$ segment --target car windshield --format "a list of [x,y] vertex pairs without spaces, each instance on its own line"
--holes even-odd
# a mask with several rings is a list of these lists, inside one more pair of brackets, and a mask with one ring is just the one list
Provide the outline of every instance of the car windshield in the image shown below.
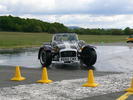
[[56,34],[54,37],[54,41],[77,41],[78,39],[76,34]]

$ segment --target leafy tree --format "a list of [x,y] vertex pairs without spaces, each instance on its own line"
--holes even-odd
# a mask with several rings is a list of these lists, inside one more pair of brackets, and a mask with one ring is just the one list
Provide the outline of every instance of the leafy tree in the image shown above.
[[131,31],[129,27],[126,27],[124,30],[124,34],[127,35],[131,34]]
[[123,30],[121,29],[106,29],[100,28],[102,29],[98,28],[93,29],[87,28],[75,28],[71,29],[67,27],[61,23],[56,22],[52,23],[44,22],[40,20],[35,19],[31,19],[27,18],[28,19],[18,17],[14,17],[10,15],[8,16],[0,16],[0,31],[10,31],[27,32],[44,32],[55,33],[59,33],[70,32],[80,34],[97,35],[128,35],[133,33],[133,29],[131,29],[128,27]]

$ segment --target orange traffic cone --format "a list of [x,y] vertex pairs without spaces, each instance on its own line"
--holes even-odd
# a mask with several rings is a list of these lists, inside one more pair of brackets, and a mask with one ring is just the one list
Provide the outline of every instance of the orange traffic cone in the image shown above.
[[48,77],[47,70],[45,66],[42,71],[42,79],[37,81],[39,83],[51,83],[52,81],[53,80],[49,80]]
[[131,87],[125,90],[125,91],[129,92],[133,92],[133,79],[132,77]]
[[100,84],[95,83],[94,77],[93,70],[90,69],[88,72],[88,79],[87,83],[86,83],[81,86],[86,87],[96,87]]
[[15,75],[12,79],[11,77],[11,80],[16,81],[21,81],[26,79],[26,78],[21,76],[20,67],[18,66],[16,66],[16,70]]

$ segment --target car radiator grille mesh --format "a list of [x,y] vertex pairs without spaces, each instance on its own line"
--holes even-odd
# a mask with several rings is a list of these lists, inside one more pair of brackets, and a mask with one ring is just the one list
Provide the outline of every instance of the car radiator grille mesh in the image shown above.
[[61,52],[61,57],[76,57],[76,52],[74,51],[65,51]]

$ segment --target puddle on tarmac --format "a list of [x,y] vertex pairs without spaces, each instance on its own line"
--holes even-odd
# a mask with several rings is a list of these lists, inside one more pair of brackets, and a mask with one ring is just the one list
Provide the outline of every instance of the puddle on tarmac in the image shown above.
[[38,59],[38,49],[36,48],[34,49],[33,47],[32,49],[28,49],[20,50],[21,49],[15,50],[9,50],[9,51],[7,50],[6,52],[4,51],[5,52],[1,51],[0,54],[0,65],[5,65],[18,66],[16,65],[25,67],[30,68],[40,68],[41,66],[41,65]]
[[[95,66],[98,71],[133,71],[133,49],[132,47],[124,46],[97,46],[97,50],[96,48],[97,54],[97,64],[96,62]],[[17,66],[15,65],[23,66],[29,68],[40,68],[41,66],[41,65],[38,59],[38,48],[34,48],[36,49],[30,49],[18,50],[4,51],[5,52],[0,51],[0,65],[6,65]]]

